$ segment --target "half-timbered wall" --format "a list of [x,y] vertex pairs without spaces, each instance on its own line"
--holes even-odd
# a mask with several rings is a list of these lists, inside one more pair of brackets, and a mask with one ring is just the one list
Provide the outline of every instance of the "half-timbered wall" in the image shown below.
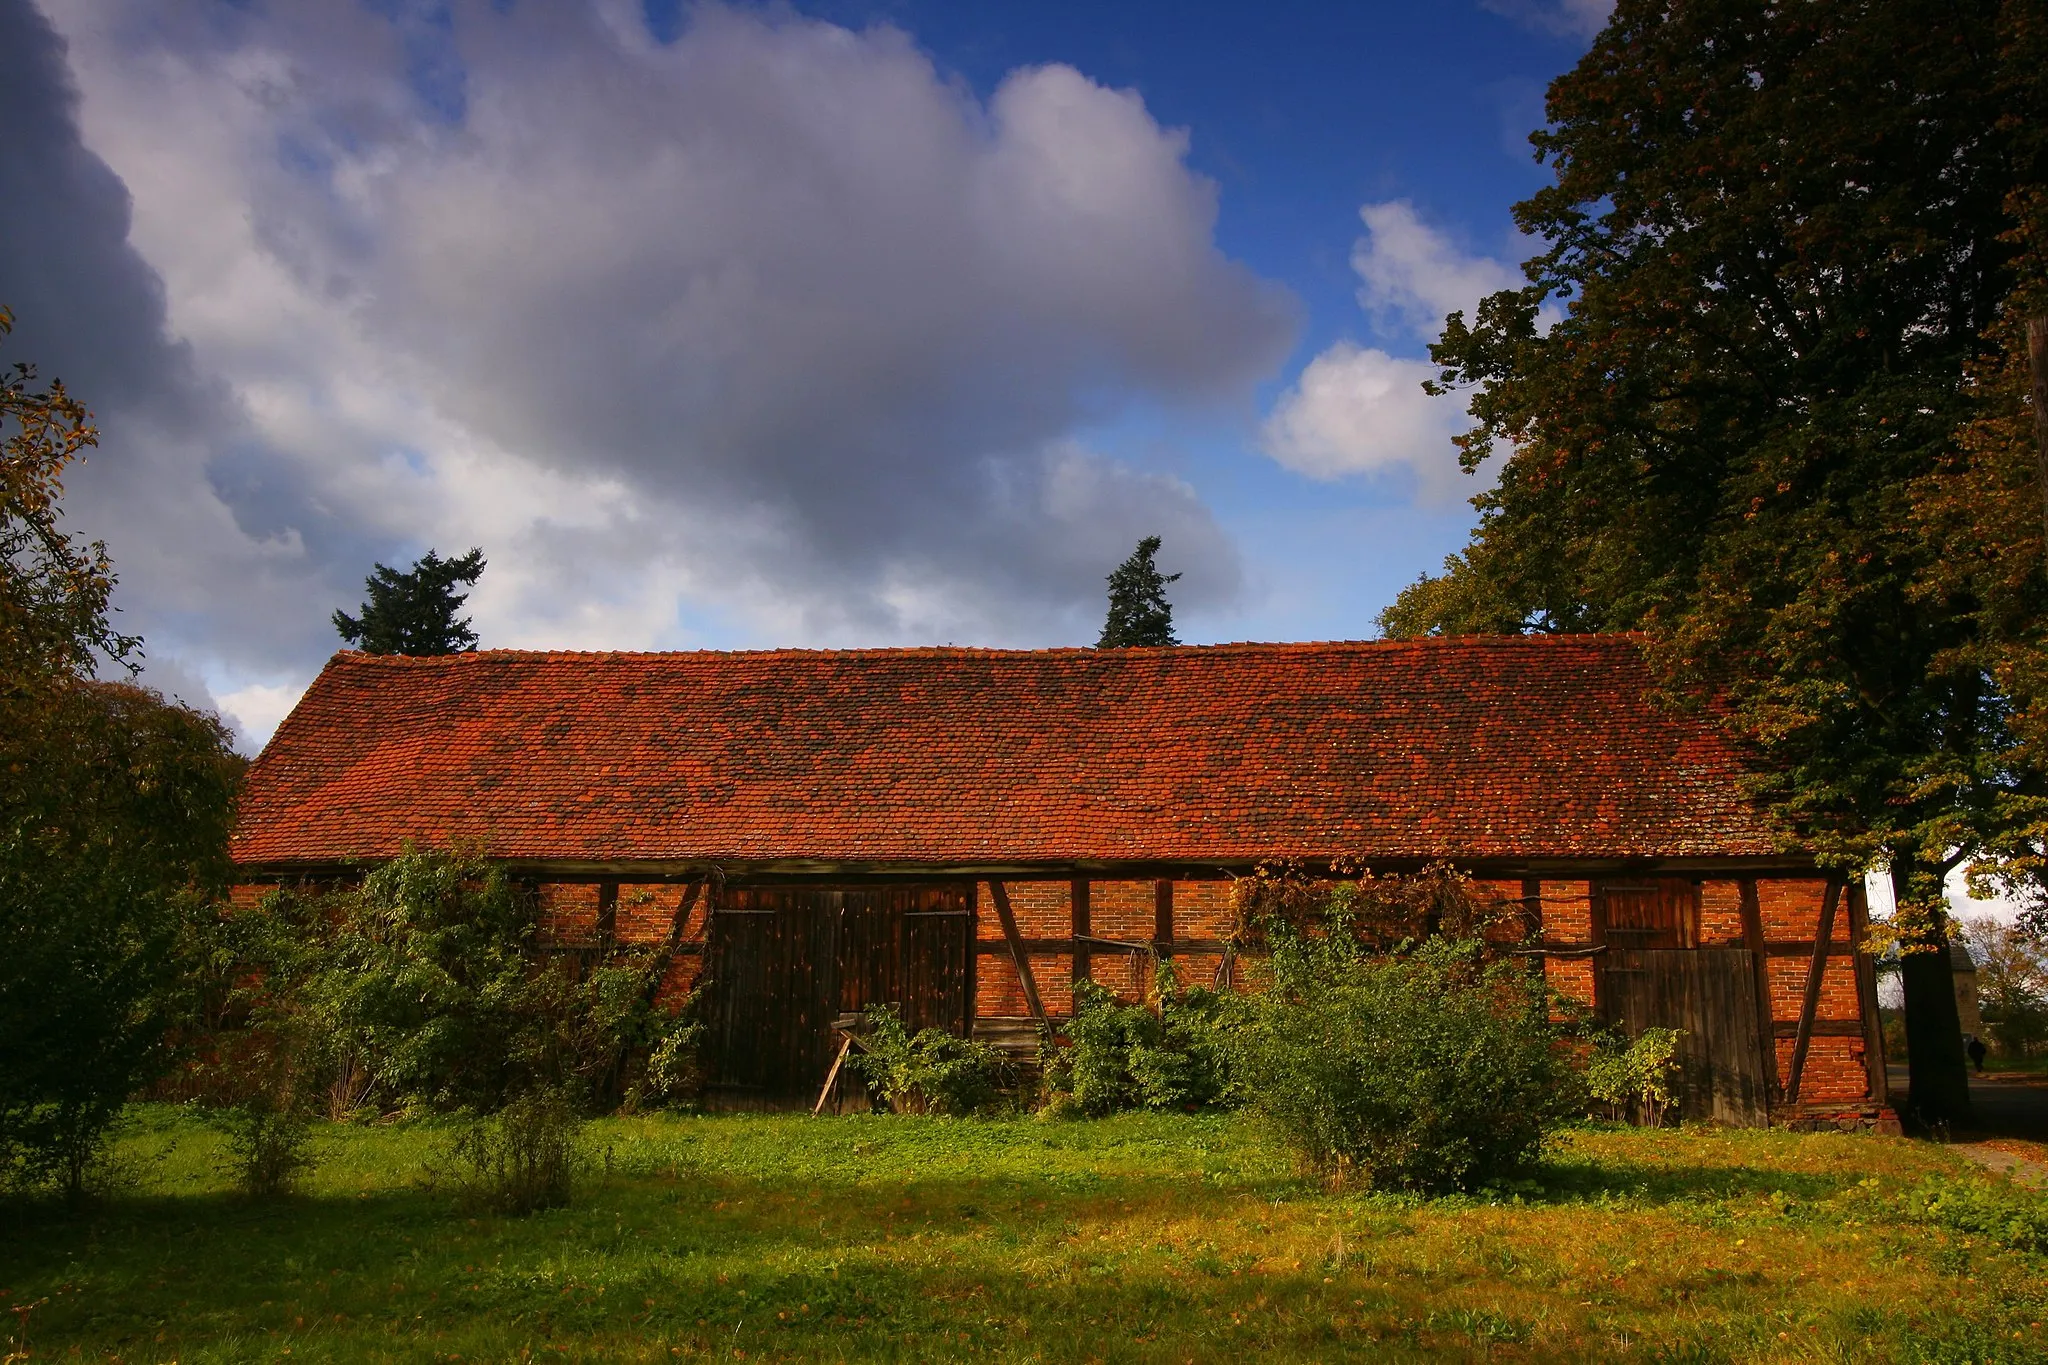
[[[1840,886],[1818,877],[1569,879],[1532,877],[1480,881],[1479,891],[1524,910],[1524,926],[1540,937],[1546,981],[1560,993],[1600,1011],[1604,954],[1644,948],[1747,949],[1757,972],[1758,1034],[1770,1038],[1773,1121],[1823,1122],[1869,1114],[1885,1102],[1871,965],[1854,950],[1867,922],[1860,885]],[[971,881],[973,1013],[977,1026],[998,1037],[1043,1013],[1054,1020],[1071,1014],[1074,981],[1086,976],[1125,999],[1142,1000],[1153,984],[1154,962],[1170,958],[1182,984],[1257,980],[1258,964],[1232,959],[1227,946],[1235,922],[1228,877],[1170,879],[1039,877]],[[611,944],[676,947],[659,998],[672,1004],[688,993],[703,971],[711,902],[719,893],[700,881],[576,880],[535,883],[548,947],[572,953]],[[1035,1012],[1016,962],[1021,950],[1038,997]],[[253,903],[263,886],[237,887],[236,903]],[[1006,900],[1016,935],[1006,933],[997,896]]]

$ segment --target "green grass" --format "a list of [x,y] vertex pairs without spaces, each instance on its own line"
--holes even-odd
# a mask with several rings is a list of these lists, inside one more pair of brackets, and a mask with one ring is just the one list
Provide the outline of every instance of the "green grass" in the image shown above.
[[1483,1197],[1432,1200],[1324,1190],[1296,1178],[1242,1120],[1140,1116],[1093,1123],[778,1116],[618,1119],[592,1125],[593,1171],[572,1207],[521,1219],[469,1216],[426,1176],[448,1136],[432,1124],[324,1129],[321,1166],[300,1197],[254,1204],[229,1192],[214,1135],[179,1110],[142,1110],[119,1148],[135,1182],[80,1214],[45,1205],[0,1205],[0,1304],[35,1307],[0,1318],[31,1360],[843,1360],[984,1358],[1057,1361],[1499,1359],[2048,1361],[2048,1208],[1931,1145],[1849,1136],[1588,1129],[1571,1135],[1536,1181]]

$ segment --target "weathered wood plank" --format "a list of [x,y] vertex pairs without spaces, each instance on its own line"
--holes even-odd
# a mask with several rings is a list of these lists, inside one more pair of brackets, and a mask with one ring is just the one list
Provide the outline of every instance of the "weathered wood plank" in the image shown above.
[[1764,1072],[1769,1103],[1774,1105],[1782,1099],[1775,1046],[1768,1040],[1775,1038],[1767,962],[1768,947],[1761,921],[1760,906],[1756,878],[1742,878],[1739,883],[1739,903],[1745,941],[1751,953],[1760,1036],[1764,1041]]

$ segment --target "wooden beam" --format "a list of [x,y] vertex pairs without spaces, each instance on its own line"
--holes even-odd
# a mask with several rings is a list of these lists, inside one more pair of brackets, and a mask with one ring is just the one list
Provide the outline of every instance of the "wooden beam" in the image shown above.
[[1809,967],[1785,1093],[1788,1103],[1798,1103],[1804,1065],[1813,1031],[1832,937],[1837,908],[1844,886],[1839,879],[1830,877]]
[[1163,956],[1171,952],[1174,936],[1173,893],[1174,884],[1171,879],[1160,879],[1155,884],[1153,947]]
[[[1607,911],[1604,888],[1598,881],[1588,883],[1589,903],[1589,936],[1591,949],[1597,954],[1607,947]],[[1605,962],[1595,963],[1592,975],[1594,1016],[1604,1021],[1606,1017],[1606,1003]]]
[[[1833,1020],[1814,1020],[1808,1031],[1808,1037],[1839,1037],[1862,1038],[1865,1031],[1862,1020],[1831,1019]],[[1774,1037],[1796,1039],[1799,1035],[1799,1025],[1793,1021],[1780,1021],[1773,1025]]]
[[595,926],[595,938],[600,945],[609,946],[616,940],[616,916],[619,885],[618,880],[606,880],[598,884],[598,893]]
[[1087,943],[1092,934],[1088,879],[1076,878],[1070,882],[1070,898],[1072,929],[1075,945],[1070,957],[1071,979],[1075,983],[1092,978],[1092,961]]
[[1526,940],[1539,940],[1542,932],[1542,907],[1541,880],[1533,877],[1524,877],[1521,881],[1521,902],[1523,935]]
[[1767,1107],[1780,1101],[1781,1095],[1774,1027],[1774,1016],[1768,967],[1768,947],[1761,920],[1756,878],[1742,878],[1739,883],[1740,912],[1745,940],[1752,957],[1756,1003],[1759,1019],[1759,1045],[1763,1055],[1763,1075],[1767,1077]]
[[988,885],[1016,969],[1029,1012],[1043,1030],[1049,1028],[1046,1013],[1042,1004],[1028,954],[1021,938],[1004,883],[999,880],[991,880]]
[[1863,1026],[1865,1064],[1870,1102],[1888,1106],[1889,1099],[1877,998],[1875,964],[1867,950],[1869,919],[1865,890],[1860,881],[1848,888],[1848,910],[1860,1020]]

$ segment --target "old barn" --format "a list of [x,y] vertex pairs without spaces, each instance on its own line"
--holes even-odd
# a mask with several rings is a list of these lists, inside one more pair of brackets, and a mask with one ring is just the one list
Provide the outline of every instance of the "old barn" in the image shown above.
[[1626,638],[1581,636],[1095,650],[915,649],[617,654],[483,652],[435,658],[337,654],[252,766],[233,852],[247,884],[344,876],[413,842],[476,841],[531,883],[559,943],[678,940],[673,987],[707,979],[715,1101],[735,1105],[810,1103],[831,1063],[834,1019],[874,1002],[898,1001],[911,1023],[1012,1040],[1065,1013],[1078,978],[1139,996],[1157,959],[1212,976],[1230,953],[1231,881],[1265,859],[1359,859],[1384,872],[1450,859],[1523,908],[1553,982],[1623,1025],[1686,1028],[1687,1109],[1736,1123],[1889,1124],[1861,887],[1824,876],[1743,798],[1741,757],[1708,720],[1659,708],[1635,645]]

